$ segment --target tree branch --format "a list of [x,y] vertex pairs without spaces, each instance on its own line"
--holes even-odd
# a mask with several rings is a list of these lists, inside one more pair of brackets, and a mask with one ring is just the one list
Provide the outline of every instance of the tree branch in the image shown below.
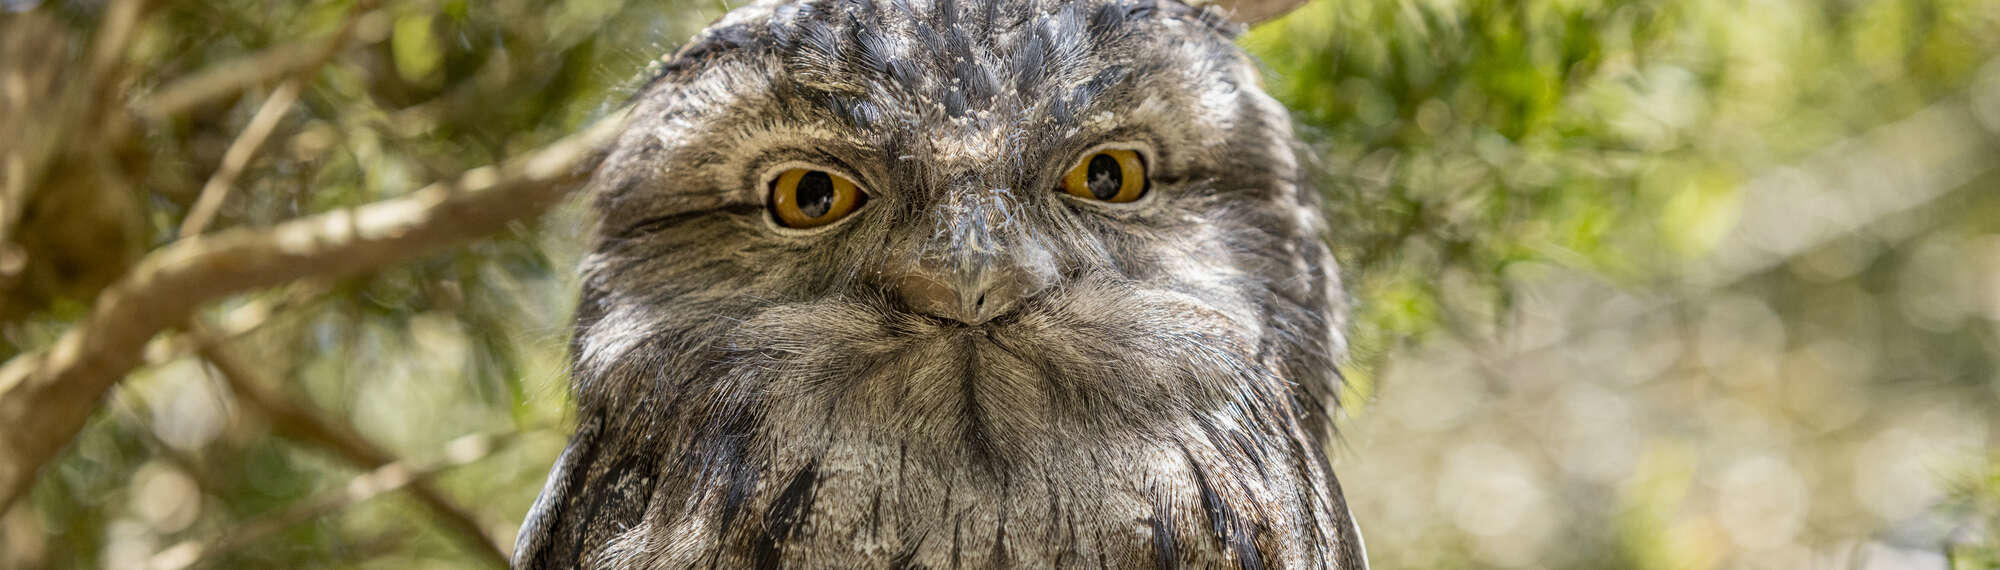
[[299,504],[253,521],[215,540],[207,542],[192,540],[180,543],[157,554],[149,562],[146,567],[158,570],[175,570],[192,566],[202,561],[253,543],[295,525],[406,486],[422,484],[429,478],[446,469],[467,464],[486,457],[501,446],[511,442],[512,438],[476,434],[458,438],[447,445],[443,459],[426,463],[399,461],[385,464],[368,473],[358,476],[342,488],[324,494],[309,503]]
[[316,215],[261,229],[240,228],[175,242],[147,255],[124,277],[99,295],[90,315],[48,349],[19,356],[0,367],[0,443],[0,512],[4,512],[28,487],[37,471],[72,439],[106,392],[141,360],[144,345],[156,333],[184,322],[202,304],[241,291],[271,286],[305,277],[352,274],[421,255],[504,229],[510,222],[535,216],[558,202],[601,159],[601,148],[623,123],[623,114],[607,117],[582,133],[503,164],[470,170],[454,181],[433,184],[400,198]]
[[209,67],[186,78],[167,85],[132,104],[133,113],[144,119],[159,120],[184,113],[191,109],[231,96],[249,87],[268,83],[289,76],[302,76],[318,68],[346,48],[363,21],[376,14],[374,8],[375,0],[366,0],[349,9],[351,15],[329,37],[308,43],[288,43],[250,55]]
[[[370,469],[399,462],[394,456],[343,424],[325,419],[268,388],[275,383],[262,377],[197,321],[190,324],[188,334],[193,338],[200,356],[211,364],[240,401],[285,437],[328,448],[348,462]],[[473,554],[485,559],[491,566],[505,568],[508,563],[506,549],[489,536],[473,515],[455,503],[429,482],[417,479],[409,484],[410,492],[455,532]]]
[[282,83],[262,104],[249,123],[228,148],[219,167],[205,184],[182,224],[178,234],[181,239],[186,239],[200,234],[215,217],[238,177],[267,139],[287,111],[291,108],[301,89],[301,81],[294,79]]

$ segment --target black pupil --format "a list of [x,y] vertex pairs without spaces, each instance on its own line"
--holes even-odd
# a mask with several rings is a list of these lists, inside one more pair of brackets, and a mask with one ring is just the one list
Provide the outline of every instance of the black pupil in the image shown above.
[[796,203],[800,213],[808,218],[817,219],[825,216],[834,204],[836,196],[833,182],[827,172],[813,171],[804,175],[799,181],[795,190]]
[[1117,196],[1123,184],[1124,173],[1120,164],[1116,159],[1105,153],[1098,153],[1091,158],[1086,168],[1086,175],[1088,187],[1092,195],[1099,200],[1109,200]]

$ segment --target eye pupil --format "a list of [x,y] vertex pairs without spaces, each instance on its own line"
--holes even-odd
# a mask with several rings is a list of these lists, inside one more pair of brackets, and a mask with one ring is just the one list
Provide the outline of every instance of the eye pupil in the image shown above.
[[836,199],[836,192],[833,180],[827,173],[820,171],[811,171],[800,178],[796,188],[796,198],[799,212],[809,218],[817,219],[825,216],[831,209]]
[[1089,191],[1099,200],[1110,200],[1118,195],[1124,180],[1123,170],[1118,161],[1107,153],[1098,153],[1089,160],[1086,169],[1087,183]]
[[1134,149],[1109,148],[1090,152],[1082,156],[1063,176],[1057,190],[1080,199],[1111,203],[1131,203],[1147,194],[1148,180],[1147,169],[1142,156]]
[[867,196],[852,180],[825,170],[806,168],[794,168],[781,173],[770,182],[767,205],[775,222],[784,227],[802,229],[824,226],[846,217],[866,202]]

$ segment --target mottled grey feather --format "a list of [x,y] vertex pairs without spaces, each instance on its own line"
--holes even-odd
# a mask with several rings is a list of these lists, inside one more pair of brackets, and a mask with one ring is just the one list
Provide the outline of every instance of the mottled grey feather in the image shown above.
[[[524,568],[1365,568],[1362,547],[1325,454],[1347,309],[1286,112],[1261,90],[1254,65],[1231,41],[1238,28],[1217,12],[1168,1],[811,0],[761,3],[736,10],[651,71],[631,102],[634,118],[589,188],[601,223],[582,271],[572,363],[580,426],[520,533],[515,565]],[[870,196],[850,218],[813,231],[777,228],[763,201],[770,170],[794,162],[850,175]],[[1062,173],[1105,142],[1145,149],[1151,186],[1146,199],[1116,206],[1060,192]],[[987,283],[1012,302],[976,325],[943,318],[913,300],[907,282]]]

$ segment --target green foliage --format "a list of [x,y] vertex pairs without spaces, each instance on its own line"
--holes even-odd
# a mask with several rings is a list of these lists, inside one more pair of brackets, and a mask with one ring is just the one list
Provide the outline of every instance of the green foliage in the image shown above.
[[1867,7],[1804,1],[1751,4],[1708,1],[1583,1],[1543,2],[1406,0],[1393,2],[1317,2],[1251,34],[1243,42],[1271,68],[1271,91],[1295,110],[1322,158],[1336,244],[1362,281],[1355,286],[1375,331],[1394,339],[1420,335],[1440,323],[1458,327],[1504,311],[1511,293],[1499,284],[1516,262],[1539,261],[1583,268],[1629,284],[1657,284],[1674,280],[1687,261],[1709,253],[1732,221],[1740,187],[1751,177],[1964,88],[1979,64],[1999,46],[1991,3],[1957,0],[1874,3]]
[[[2000,195],[1991,176],[1977,179],[1912,212],[1863,226],[1863,235],[1833,240],[1795,260],[1715,282],[1701,277],[1716,257],[1747,246],[1735,230],[1761,182],[1835,145],[1860,146],[1855,137],[1939,104],[2000,93],[1974,84],[2000,52],[2000,7],[1981,1],[1816,2],[1403,0],[1382,2],[1316,2],[1243,40],[1270,68],[1270,90],[1296,112],[1321,161],[1334,238],[1362,305],[1356,395],[1438,402],[1470,397],[1482,403],[1432,445],[1422,443],[1434,428],[1408,429],[1362,405],[1350,408],[1367,437],[1387,438],[1414,457],[1400,464],[1365,442],[1350,456],[1365,486],[1376,468],[1398,479],[1435,480],[1439,494],[1455,483],[1436,460],[1465,450],[1462,439],[1514,434],[1500,444],[1543,475],[1532,488],[1587,502],[1616,498],[1617,510],[1556,503],[1517,513],[1556,517],[1554,531],[1486,536],[1441,523],[1471,506],[1407,505],[1421,497],[1400,496],[1392,510],[1416,512],[1371,533],[1371,551],[1381,565],[1410,568],[1509,565],[1591,568],[1735,567],[1773,558],[1719,541],[1726,514],[1706,512],[1696,484],[1719,485],[1721,465],[1688,454],[1688,443],[1718,454],[1735,446],[1672,428],[1625,426],[1651,438],[1627,479],[1606,482],[1561,475],[1563,436],[1543,428],[1519,433],[1510,426],[1551,421],[1533,396],[1509,405],[1514,392],[1571,398],[1575,384],[1605,383],[1605,374],[1565,375],[1560,366],[1536,371],[1549,382],[1529,383],[1506,369],[1544,353],[1502,357],[1520,335],[1557,335],[1547,354],[1578,360],[1635,358],[1629,354],[1591,355],[1592,340],[1607,331],[1625,339],[1654,319],[1697,328],[1704,314],[1734,314],[1740,305],[1709,309],[1712,297],[1748,296],[1777,319],[1779,351],[1826,345],[1869,347],[1845,370],[1827,372],[1796,389],[1818,394],[1874,394],[1884,383],[1923,384],[1991,414],[2000,372],[1999,315],[1942,323],[1897,307],[1898,302],[1958,304],[1972,298],[1922,259],[1978,259],[1984,250],[1957,245],[1993,233]],[[1681,363],[1638,385],[1611,384],[1609,402],[1649,414],[1688,415],[1715,400],[1761,399],[1741,370],[1705,370],[1704,356],[1660,341],[1753,332],[1725,328],[1646,337]],[[1551,284],[1576,280],[1613,286],[1655,318],[1547,315],[1551,303],[1582,303],[1586,297],[1549,298]],[[1789,426],[1779,432],[1828,441],[1749,451],[1822,455],[1906,420],[1869,415],[1841,431]],[[1864,527],[1865,512],[1837,497],[1810,503],[1811,520],[1843,528]],[[1690,403],[1623,395],[1667,385],[1700,386],[1718,380],[1729,386]],[[1435,392],[1395,384],[1465,359],[1477,363]],[[1802,413],[1775,402],[1752,404],[1762,421],[1789,422]],[[1562,319],[1558,332],[1521,333],[1523,318]],[[1552,540],[1580,547],[1522,551],[1522,541]],[[1845,467],[1811,462],[1807,468],[1834,477]],[[1800,203],[1795,215],[1812,219],[1820,206]],[[1899,176],[1893,173],[1842,172],[1846,176]],[[1845,263],[1829,274],[1819,262]],[[1825,533],[1800,540],[1832,542]]]

